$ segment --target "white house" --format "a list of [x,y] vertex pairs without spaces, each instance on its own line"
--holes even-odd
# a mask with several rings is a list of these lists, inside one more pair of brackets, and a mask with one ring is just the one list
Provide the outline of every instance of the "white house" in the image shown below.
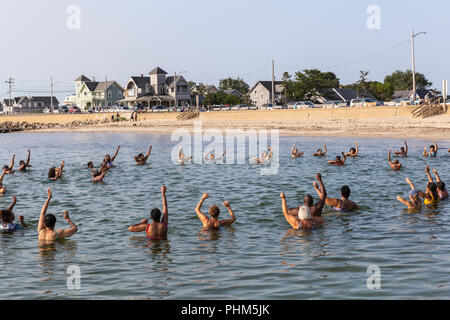
[[[257,106],[258,108],[263,106],[265,104],[272,104],[272,81],[258,81],[252,88],[249,93],[249,97],[251,104]],[[275,81],[275,93],[274,98],[275,102],[282,102],[284,97],[283,93],[285,89],[282,81]]]

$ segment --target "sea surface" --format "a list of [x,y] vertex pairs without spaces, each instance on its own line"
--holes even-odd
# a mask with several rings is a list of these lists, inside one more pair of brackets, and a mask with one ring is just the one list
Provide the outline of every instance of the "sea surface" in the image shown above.
[[[171,154],[177,143],[168,135],[133,133],[20,133],[0,135],[0,165],[9,164],[12,154],[16,154],[16,170],[19,160],[26,159],[27,149],[31,148],[31,170],[27,173],[17,173],[5,177],[6,193],[0,200],[0,208],[7,209],[14,194],[19,198],[14,213],[24,216],[30,228],[11,234],[0,234],[0,299],[345,299],[450,299],[450,201],[443,202],[436,208],[426,208],[421,212],[408,212],[395,198],[399,195],[406,197],[410,189],[404,180],[409,176],[419,189],[424,189],[427,181],[424,169],[427,164],[438,170],[442,179],[450,185],[450,141],[437,141],[441,147],[436,158],[422,158],[421,152],[431,141],[409,140],[409,157],[399,159],[405,165],[401,171],[391,171],[387,161],[387,149],[397,150],[404,144],[402,139],[358,138],[360,157],[348,160],[344,167],[329,166],[327,161],[353,146],[355,139],[328,137],[279,137],[279,169],[275,175],[261,175],[261,167],[254,164],[195,164],[179,165],[171,160]],[[322,173],[329,197],[338,197],[342,185],[348,184],[352,191],[351,198],[362,208],[355,213],[337,213],[327,206],[324,211],[325,225],[315,231],[293,231],[282,216],[280,192],[286,193],[289,208],[299,206],[307,192],[318,198],[312,186],[316,172]],[[48,186],[53,188],[53,197],[48,212],[57,215],[57,228],[68,227],[61,214],[67,209],[80,231],[69,239],[50,245],[39,245],[37,238],[37,224]],[[160,189],[163,184],[167,186],[169,215],[168,241],[151,241],[142,234],[133,234],[127,230],[130,225],[148,217],[151,208],[162,208]],[[204,211],[212,204],[220,204],[222,218],[229,217],[222,202],[228,199],[238,219],[234,225],[215,232],[204,231],[194,210],[204,191],[211,195],[205,202]],[[120,143],[121,149],[114,166],[105,178],[105,184],[92,184],[86,163],[92,160],[97,167],[106,153],[112,155]],[[63,179],[56,182],[48,182],[47,175],[50,166],[58,166],[62,159],[66,161]],[[136,166],[133,157],[140,152],[145,153],[150,145],[154,146],[147,166]],[[316,160],[312,155],[324,142],[328,147],[328,157]],[[293,142],[305,153],[303,158],[291,160],[290,151]],[[380,270],[380,289],[373,288],[372,270]],[[71,289],[75,283],[72,270],[80,270],[79,289]]]

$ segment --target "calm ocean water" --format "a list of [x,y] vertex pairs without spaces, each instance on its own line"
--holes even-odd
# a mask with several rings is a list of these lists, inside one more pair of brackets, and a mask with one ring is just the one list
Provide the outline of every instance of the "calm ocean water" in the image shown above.
[[[0,135],[0,165],[8,164],[12,154],[16,153],[16,170],[19,159],[25,160],[28,147],[32,150],[32,171],[5,177],[4,182],[8,189],[6,195],[0,198],[0,209],[9,206],[12,194],[19,197],[14,213],[24,215],[30,227],[22,232],[1,235],[0,286],[0,299],[283,299],[450,298],[450,202],[442,203],[436,210],[424,209],[422,213],[409,214],[394,198],[398,195],[407,196],[409,188],[404,179],[410,177],[423,190],[427,181],[424,169],[426,163],[437,170],[450,186],[450,156],[447,152],[450,142],[438,142],[442,147],[436,159],[423,159],[421,153],[429,141],[409,140],[410,156],[402,160],[405,169],[397,172],[390,170],[387,160],[387,149],[398,150],[404,141],[397,139],[359,139],[361,158],[349,160],[345,167],[330,167],[324,159],[314,159],[311,154],[325,142],[329,148],[328,160],[351,147],[356,139],[280,137],[280,170],[276,176],[261,176],[257,165],[174,165],[170,159],[170,153],[176,142],[171,142],[169,135],[126,133],[21,133]],[[348,184],[352,190],[352,198],[362,209],[350,214],[335,213],[327,206],[324,211],[325,226],[312,233],[292,231],[282,215],[279,193],[286,192],[289,207],[299,206],[306,192],[317,197],[312,186],[316,172],[321,172],[329,195],[337,198],[341,185]],[[49,186],[53,187],[53,197],[49,212],[58,215],[57,228],[67,227],[61,215],[66,208],[80,231],[71,238],[45,247],[39,247],[36,230],[40,212]],[[160,186],[167,185],[170,220],[168,241],[151,242],[142,234],[132,234],[127,231],[128,226],[148,217],[150,209],[161,206]],[[224,216],[228,215],[221,203],[228,199],[238,219],[232,227],[216,232],[203,232],[194,209],[204,191],[211,193],[204,209],[215,203],[220,204]],[[103,185],[93,185],[85,165],[91,160],[98,165],[106,153],[113,154],[118,144],[122,146],[113,170],[108,174]],[[76,265],[81,269],[81,290],[67,290],[67,267]],[[381,290],[367,289],[367,267],[377,264],[381,271]],[[49,167],[59,165],[62,159],[66,161],[65,175],[60,182],[49,182],[46,178]],[[136,167],[132,156],[146,151],[149,145],[154,145],[148,166]],[[303,159],[291,160],[289,154],[293,142],[306,153]]]

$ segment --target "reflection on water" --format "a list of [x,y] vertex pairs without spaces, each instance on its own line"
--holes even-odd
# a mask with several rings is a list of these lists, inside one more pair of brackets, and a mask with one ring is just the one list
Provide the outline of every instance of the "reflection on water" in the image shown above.
[[[408,141],[410,156],[401,160],[405,167],[399,171],[391,171],[386,161],[386,150],[403,144],[403,140],[377,139],[359,139],[361,158],[348,160],[344,167],[329,166],[327,160],[354,145],[353,139],[281,137],[280,172],[274,176],[261,176],[258,165],[177,165],[170,162],[171,149],[176,143],[170,141],[170,136],[145,134],[81,133],[0,135],[0,163],[9,163],[11,155],[31,150],[31,172],[4,177],[7,192],[0,200],[0,208],[8,208],[13,194],[19,196],[14,215],[24,215],[30,228],[13,234],[1,234],[0,259],[0,299],[85,298],[110,299],[277,299],[362,298],[448,298],[450,294],[447,278],[450,270],[449,202],[418,211],[409,211],[394,198],[398,195],[406,196],[409,190],[404,178],[410,177],[418,188],[424,189],[427,179],[423,171],[427,164],[437,169],[444,181],[450,182],[450,157],[442,152],[438,158],[423,159],[420,155],[426,141]],[[352,191],[351,198],[362,208],[356,213],[335,212],[328,205],[324,209],[325,226],[314,230],[297,231],[290,229],[281,212],[280,192],[286,192],[290,208],[300,205],[306,192],[317,200],[312,184],[316,172],[321,172],[329,195],[338,196],[342,185],[348,184]],[[53,198],[48,212],[57,215],[60,229],[67,227],[60,214],[67,209],[80,231],[68,240],[43,244],[38,242],[36,228],[48,185],[53,187]],[[137,236],[127,231],[128,226],[149,215],[151,208],[161,208],[160,186],[166,184],[170,218],[168,240],[150,240],[142,234]],[[195,212],[195,207],[204,192],[210,192],[213,203],[220,203],[225,199],[229,200],[237,218],[236,224],[218,230],[203,230]],[[122,146],[113,170],[105,177],[105,184],[91,184],[89,170],[84,168],[89,160],[98,166],[104,154],[113,152],[118,144]],[[376,292],[366,289],[368,265],[379,265],[382,275],[382,290]],[[69,266],[79,266],[81,271],[81,290],[67,291],[67,282]],[[64,159],[66,164],[63,180],[50,183],[47,179],[48,167]],[[148,166],[135,167],[133,156],[150,145],[154,145]],[[303,158],[292,160],[289,155],[292,143],[297,143],[305,153]],[[329,156],[319,160],[311,154],[324,144],[328,144]]]

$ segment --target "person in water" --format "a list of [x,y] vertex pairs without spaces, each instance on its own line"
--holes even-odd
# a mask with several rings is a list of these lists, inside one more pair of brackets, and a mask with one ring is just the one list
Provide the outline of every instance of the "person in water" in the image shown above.
[[183,149],[181,146],[178,154],[178,160],[179,164],[184,164],[188,162],[189,161],[191,161],[192,157],[193,156],[187,157],[186,157],[183,151]]
[[432,156],[430,157],[435,157],[437,156],[438,146],[435,140],[433,140],[434,145],[432,145],[429,147],[429,151],[428,152],[425,146],[424,149],[423,156],[425,157]]
[[92,161],[89,161],[87,164],[87,168],[92,170],[93,168],[94,170],[94,165]]
[[408,147],[406,139],[404,142],[405,146],[400,148],[400,151],[396,151],[394,152],[395,156],[402,157],[406,157],[408,154]]
[[397,200],[408,207],[408,209],[417,210],[421,210],[422,208],[422,200],[420,197],[419,193],[409,178],[406,178],[406,182],[410,185],[411,189],[409,193],[409,200],[407,200],[400,196],[397,196]]
[[22,160],[19,163],[19,171],[24,172],[25,172],[28,170],[26,169],[33,166],[30,163],[30,158],[31,152],[29,148],[28,150],[28,155],[27,160],[26,162]]
[[349,152],[345,154],[345,156],[356,157],[358,156],[359,152],[359,148],[357,143],[355,143],[355,147],[350,149],[350,151]]
[[151,209],[150,216],[153,222],[149,224],[148,219],[144,219],[139,223],[131,226],[127,229],[131,232],[146,232],[147,236],[148,237],[153,240],[166,240],[167,238],[169,216],[167,204],[166,193],[167,190],[165,186],[161,186],[161,191],[163,206],[163,216],[161,220],[161,211],[157,208]]
[[52,192],[51,188],[48,188],[47,193],[48,197],[44,204],[42,208],[38,225],[38,240],[49,242],[53,242],[59,240],[70,237],[78,231],[77,227],[71,220],[69,216],[69,212],[66,210],[63,215],[64,220],[69,224],[71,228],[67,229],[61,229],[57,230],[55,229],[56,221],[56,217],[52,214],[47,214],[48,207],[50,203],[52,196]]
[[347,158],[346,159],[346,154],[343,152],[341,153],[343,157],[342,159],[340,156],[336,156],[336,159],[333,161],[329,161],[327,162],[331,165],[339,166],[343,166],[344,165]]
[[3,180],[5,175],[5,171],[3,168],[2,173],[0,176],[0,195],[3,195],[4,194],[6,190],[6,186],[3,185]]
[[[439,197],[439,200],[445,200],[449,198],[445,183],[441,180],[439,175],[435,168],[431,171],[435,174],[436,178],[436,186]],[[428,182],[433,183],[434,183],[434,181],[430,173],[430,167],[428,166],[427,165],[425,171],[426,173],[428,178]]]
[[94,169],[91,170],[92,182],[98,182],[103,183],[103,178],[105,177],[106,173],[106,171],[104,171],[104,167],[103,164],[100,170]]
[[103,163],[105,163],[105,170],[108,170],[112,168],[113,167],[113,163],[118,154],[120,149],[120,145],[119,145],[115,152],[115,153],[112,158],[111,158],[109,154],[105,155],[104,160],[103,158]]
[[261,165],[267,162],[271,159],[273,155],[273,151],[271,147],[269,145],[268,150],[269,152],[264,151],[259,158],[253,158],[253,161],[257,162],[255,163],[257,164],[261,164]]
[[5,174],[14,174],[15,170],[13,169],[14,165],[15,155],[13,155],[12,158],[11,162],[9,166],[7,165],[6,164],[3,168],[3,172],[4,170]]
[[144,157],[144,154],[140,153],[139,155],[134,157],[135,161],[137,165],[145,165],[151,153],[152,147],[153,146],[150,146],[146,155]]
[[209,161],[222,160],[226,154],[226,149],[220,157],[215,157],[215,154],[214,156],[213,151],[211,151],[205,155],[205,160]]
[[388,150],[388,161],[390,165],[393,170],[400,170],[402,167],[402,163],[400,163],[398,159],[396,159],[393,161],[392,162],[391,155],[391,150]]
[[291,149],[291,158],[294,159],[301,157],[304,155],[304,152],[299,152],[298,147],[297,149],[295,144],[294,143]]
[[12,232],[21,229],[26,228],[27,226],[24,220],[24,217],[20,215],[18,216],[19,224],[14,223],[15,217],[15,216],[13,212],[14,207],[16,204],[17,200],[16,196],[13,196],[13,201],[9,208],[5,210],[0,210],[0,217],[1,221],[0,228],[1,231],[5,231]]
[[[327,197],[327,193],[320,173],[317,173],[316,178],[318,183],[314,181],[313,186],[317,193],[319,197],[318,201],[314,206],[314,201],[313,197],[309,194],[305,195],[304,200],[304,205],[309,208],[310,212],[313,217],[321,217],[323,208]],[[294,217],[298,217],[299,212],[299,208],[294,208],[288,209],[288,213]],[[320,184],[320,189],[319,187]]]
[[419,195],[424,199],[424,204],[433,206],[438,204],[440,200],[439,193],[438,195],[437,189],[437,185],[433,182],[428,182],[427,184],[425,193],[419,190],[418,191]]
[[341,197],[340,199],[336,198],[327,198],[326,200],[326,204],[332,206],[336,211],[345,212],[351,212],[359,209],[358,205],[354,202],[350,200],[349,199],[351,192],[350,188],[347,186],[343,186],[341,189]]
[[210,219],[204,214],[201,211],[202,206],[204,201],[209,197],[209,193],[204,193],[196,208],[197,215],[203,224],[203,228],[210,229],[218,229],[223,226],[229,226],[233,224],[236,220],[235,215],[228,201],[224,201],[224,205],[227,209],[230,215],[231,219],[226,219],[220,220],[218,219],[220,214],[220,208],[216,205],[211,206],[208,211],[211,217]]
[[321,150],[323,149],[318,149],[316,153],[313,154],[313,156],[318,157],[322,157],[326,156],[327,150],[326,144],[324,144],[323,147],[325,149]]
[[55,181],[61,178],[63,173],[63,169],[65,164],[65,161],[62,161],[60,167],[61,168],[54,167],[50,168],[49,171],[48,175],[48,179],[51,180]]
[[298,230],[303,230],[314,229],[319,226],[323,225],[323,218],[319,217],[312,217],[310,209],[306,206],[301,206],[297,209],[298,211],[297,216],[290,214],[289,211],[285,194],[281,192],[280,197],[282,200],[282,210],[285,218],[287,222],[291,225],[293,229]]

